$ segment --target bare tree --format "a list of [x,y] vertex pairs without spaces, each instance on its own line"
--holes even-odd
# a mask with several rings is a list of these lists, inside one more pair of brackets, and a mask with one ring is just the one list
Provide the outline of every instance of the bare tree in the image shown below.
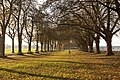
[[28,13],[32,0],[19,0],[16,2],[16,6],[14,8],[15,10],[13,14],[17,21],[17,27],[18,41],[18,54],[22,55],[23,54],[22,51],[22,36],[24,33],[23,34],[23,30],[25,27],[27,22],[25,21],[27,21],[27,17]]
[[[76,0],[70,1],[66,0],[64,1],[60,0],[54,1],[56,0],[50,0],[52,1],[47,0],[46,3],[47,6],[50,6],[52,12],[54,13],[51,13],[55,16],[53,16],[54,20],[53,18],[54,21],[57,20],[56,24],[62,17],[64,17],[69,14],[71,15],[69,16],[77,17],[78,22],[76,24],[70,23],[65,25],[75,25],[79,26],[84,29],[93,31],[94,32],[98,35],[100,36],[106,41],[107,45],[107,51],[106,55],[113,55],[111,41],[112,43],[112,36],[117,33],[120,29],[117,24],[118,22],[119,17],[115,14],[116,13],[109,8],[113,6],[114,5],[111,5],[113,1],[107,0],[105,1],[105,5],[100,5],[97,1],[91,0],[81,0],[83,1]],[[84,25],[80,25],[83,23],[84,23]],[[96,41],[98,41],[97,39]]]
[[16,28],[16,23],[17,23],[14,17],[12,17],[9,24],[7,29],[8,29],[6,33],[11,39],[12,41],[12,53],[14,53],[14,41],[17,29]]
[[[36,24],[35,19],[36,10],[35,12],[36,8],[35,5],[32,1],[30,5],[29,3],[28,11],[26,15],[27,16],[24,22],[25,22],[25,31],[26,31],[23,35],[24,39],[25,37],[24,41],[28,43],[28,53],[32,53],[31,50],[31,44],[33,40],[32,39],[34,34],[35,22]],[[26,33],[26,34],[25,35],[25,33]]]
[[[1,32],[1,40],[2,38],[1,42],[2,40],[1,45],[2,46],[1,49],[2,47],[1,51],[2,49],[0,56],[4,57],[5,55],[5,39],[6,29],[9,23],[13,10],[13,6],[16,0],[1,0],[0,5],[1,9],[0,7],[0,15],[1,13],[0,18],[0,25],[2,34]],[[6,3],[7,3],[7,4],[6,5]]]
[[[119,0],[106,0],[104,1],[98,0],[95,1],[102,5],[114,11],[118,14],[120,20],[120,4]],[[106,2],[109,1],[112,6],[107,5]]]

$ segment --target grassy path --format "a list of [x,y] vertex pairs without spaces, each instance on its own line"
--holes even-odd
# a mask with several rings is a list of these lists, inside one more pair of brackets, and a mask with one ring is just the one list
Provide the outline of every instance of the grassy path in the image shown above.
[[27,54],[23,56],[9,56],[8,58],[2,59],[0,57],[0,80],[120,80],[120,55],[110,56],[106,56],[101,54],[85,53],[86,52],[72,51],[70,55],[68,52],[69,51],[63,51],[59,52],[54,52],[50,54],[46,55],[32,54],[34,55],[27,55]]

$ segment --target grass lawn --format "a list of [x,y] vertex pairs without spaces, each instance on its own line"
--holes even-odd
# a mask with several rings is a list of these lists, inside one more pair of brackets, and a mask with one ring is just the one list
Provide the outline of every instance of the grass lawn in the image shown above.
[[[12,50],[10,49],[5,49],[5,54],[11,54],[12,52]],[[27,48],[23,48],[22,51],[24,53],[28,52],[28,49]],[[14,51],[16,54],[18,51],[18,49],[16,47]],[[30,50],[33,52],[35,52],[35,49]]]
[[47,54],[49,55],[32,54],[34,55],[28,54],[26,54],[22,56],[16,55],[12,56],[8,56],[8,58],[0,58],[0,80],[120,80],[120,55],[108,56],[103,55],[105,54],[98,54],[88,53],[76,51],[71,51],[71,54],[68,53],[68,51],[62,51],[60,52],[54,52]]

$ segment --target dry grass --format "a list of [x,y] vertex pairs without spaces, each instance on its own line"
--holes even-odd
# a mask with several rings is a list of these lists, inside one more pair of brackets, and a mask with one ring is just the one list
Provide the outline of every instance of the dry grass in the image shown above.
[[10,56],[7,58],[1,58],[0,61],[0,80],[120,80],[120,55],[108,56],[103,55],[105,54],[98,54],[88,53],[76,51],[72,51],[70,55],[68,52],[69,51],[60,51],[62,52],[58,52],[46,53],[49,55],[31,54],[26,54],[22,56],[14,55],[16,56]]

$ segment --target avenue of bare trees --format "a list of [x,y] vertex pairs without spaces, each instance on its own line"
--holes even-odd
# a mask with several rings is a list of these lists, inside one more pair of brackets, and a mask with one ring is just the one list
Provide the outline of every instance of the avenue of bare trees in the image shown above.
[[96,45],[96,53],[100,53],[99,46],[99,39],[102,38],[106,41],[107,46],[106,55],[114,55],[112,51],[112,43],[111,45],[113,35],[115,35],[120,29],[119,24],[120,8],[120,4],[119,0],[63,0],[47,0],[45,4],[46,9],[50,8],[51,12],[51,17],[54,19],[51,21],[59,25],[60,26],[67,26],[72,28],[72,33],[74,34],[72,38],[74,38],[78,44],[81,50],[82,48],[83,50],[93,52],[93,41],[95,41]]
[[[52,51],[58,49],[58,50],[65,49],[62,47],[66,46],[66,42],[68,43],[67,46],[70,46],[70,41],[73,41],[78,46],[80,51],[81,50],[87,52],[94,52],[93,48],[93,44],[95,41],[96,47],[96,53],[100,53],[100,48],[99,43],[101,38],[103,38],[106,42],[107,46],[106,55],[111,56],[109,55],[114,55],[113,51],[112,50],[112,43],[111,45],[113,35],[116,35],[118,31],[119,33],[120,27],[120,4],[119,0],[45,0],[47,1],[42,4],[38,4],[36,0],[0,0],[0,56],[3,57],[5,56],[5,36],[6,34],[11,38],[12,42],[12,53],[14,53],[14,40],[16,36],[18,40],[18,53],[19,55],[23,55],[22,48],[22,41],[24,41],[28,43],[28,53],[32,54],[31,47],[33,42],[35,43],[36,49],[35,51],[39,53],[41,49],[41,52],[45,51]],[[39,43],[40,44],[40,50],[39,48]]]

